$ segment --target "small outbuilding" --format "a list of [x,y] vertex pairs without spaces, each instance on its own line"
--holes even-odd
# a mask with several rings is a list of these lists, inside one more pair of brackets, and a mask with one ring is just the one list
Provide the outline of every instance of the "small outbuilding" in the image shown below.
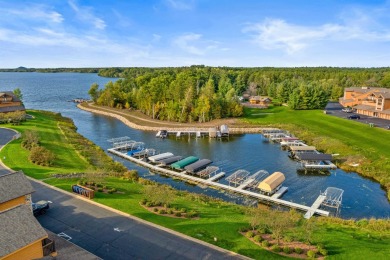
[[283,173],[279,172],[274,172],[273,174],[269,176],[261,182],[258,186],[258,187],[260,190],[269,194],[272,194],[278,190],[281,186],[285,179],[285,177]]

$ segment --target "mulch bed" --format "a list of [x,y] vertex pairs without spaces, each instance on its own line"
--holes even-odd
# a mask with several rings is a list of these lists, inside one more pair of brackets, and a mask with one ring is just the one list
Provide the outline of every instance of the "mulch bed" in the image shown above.
[[[254,235],[259,235],[264,239],[262,240],[266,240],[270,243],[270,247],[263,247],[261,243],[262,242],[257,242],[252,239],[254,238],[249,238],[245,236],[246,232],[240,232],[240,233],[254,243],[258,245],[264,249],[273,253],[289,257],[301,259],[309,259],[308,255],[307,257],[307,252],[310,250],[316,251],[317,250],[317,246],[313,245],[309,245],[302,242],[296,241],[288,242],[281,240],[279,242],[279,246],[283,251],[283,247],[287,246],[293,249],[296,248],[300,248],[303,250],[301,254],[298,254],[294,252],[287,254],[282,251],[280,252],[275,252],[271,250],[272,245],[273,245],[277,244],[277,240],[273,238],[271,234],[261,234],[257,233]],[[315,259],[319,259],[321,260],[325,258],[325,257],[317,253],[316,255],[317,255]]]
[[[161,206],[157,206],[147,207],[146,205],[142,205],[142,203],[139,204],[145,209],[152,213],[153,213],[157,215],[169,217],[173,218],[190,219],[194,220],[195,219],[199,219],[199,217],[195,217],[189,218],[186,217],[187,213],[184,213],[179,210],[175,210],[171,208],[167,209],[164,208],[166,207]],[[164,214],[158,213],[160,212],[158,211],[162,209],[166,211],[168,210],[172,210],[173,212],[173,214],[167,214],[169,213]],[[176,212],[180,212],[182,215],[183,216],[179,216],[181,217],[175,215]],[[157,208],[158,210],[157,212],[156,212],[152,209]]]

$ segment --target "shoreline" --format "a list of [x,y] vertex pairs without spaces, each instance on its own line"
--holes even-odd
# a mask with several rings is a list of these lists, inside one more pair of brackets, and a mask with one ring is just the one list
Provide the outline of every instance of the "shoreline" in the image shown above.
[[[115,118],[119,120],[126,125],[134,129],[145,131],[158,131],[163,129],[170,131],[178,131],[186,129],[196,129],[200,131],[207,131],[211,126],[205,126],[199,127],[186,124],[188,123],[183,123],[183,126],[172,127],[162,126],[149,126],[138,124],[131,122],[127,117],[117,114],[121,112],[104,111],[97,109],[92,108],[89,103],[87,108],[84,104],[78,104],[77,107],[82,110],[111,117]],[[271,127],[231,127],[228,125],[230,133],[235,134],[256,133],[260,133],[266,129],[275,129]],[[166,122],[164,121],[160,124],[169,124],[172,122]],[[106,109],[103,107],[98,107],[101,109]],[[121,113],[124,114],[126,113]],[[131,116],[134,117],[136,116]]]

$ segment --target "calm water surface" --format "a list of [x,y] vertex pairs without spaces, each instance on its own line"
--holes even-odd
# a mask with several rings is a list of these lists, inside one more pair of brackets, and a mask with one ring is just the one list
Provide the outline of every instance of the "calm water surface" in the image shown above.
[[[24,102],[27,108],[55,111],[73,119],[80,133],[98,145],[105,149],[109,148],[109,144],[106,140],[113,137],[128,136],[135,140],[144,142],[147,147],[154,148],[162,152],[169,151],[179,155],[188,156],[192,155],[202,158],[209,158],[228,175],[239,169],[243,169],[253,173],[262,169],[269,172],[280,171],[284,173],[286,177],[285,186],[289,187],[288,192],[281,198],[310,206],[321,192],[328,187],[336,187],[344,190],[343,203],[340,216],[344,218],[385,217],[390,217],[390,205],[386,198],[386,194],[377,183],[361,177],[355,173],[347,173],[341,170],[332,171],[330,176],[299,175],[296,171],[298,164],[287,157],[287,152],[281,150],[279,145],[266,142],[260,134],[249,134],[232,136],[229,141],[208,140],[208,138],[194,139],[183,138],[179,140],[173,138],[162,140],[155,137],[155,133],[138,131],[128,127],[116,119],[93,114],[77,109],[75,104],[67,101],[76,98],[88,98],[88,90],[91,84],[96,82],[102,87],[112,79],[103,78],[93,74],[69,73],[0,73],[0,90],[12,90],[18,87],[22,90]],[[202,193],[240,203],[250,203],[254,201],[242,197],[208,188],[193,186],[158,175],[150,174],[147,170],[114,156],[114,159],[123,162],[126,166],[138,169],[141,175],[154,180],[171,185],[179,189]],[[226,183],[223,179],[219,182]]]

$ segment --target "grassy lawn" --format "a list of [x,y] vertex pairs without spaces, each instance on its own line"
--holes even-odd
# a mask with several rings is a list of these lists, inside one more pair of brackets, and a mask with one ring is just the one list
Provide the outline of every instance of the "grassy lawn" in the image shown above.
[[[138,217],[241,254],[257,259],[278,259],[283,257],[272,253],[254,244],[237,232],[242,228],[248,227],[248,218],[245,214],[245,207],[185,192],[176,191],[176,195],[172,205],[180,208],[184,207],[188,210],[194,210],[200,213],[200,219],[185,219],[173,218],[157,215],[141,207],[140,202],[145,196],[143,192],[144,186],[139,183],[135,183],[113,177],[99,177],[100,181],[111,188],[116,188],[120,193],[109,194],[96,192],[95,201]],[[52,173],[82,172],[91,167],[84,158],[80,157],[74,146],[69,143],[57,125],[58,117],[52,114],[34,111],[30,113],[37,117],[18,126],[4,125],[22,132],[28,129],[34,129],[41,135],[42,145],[54,152],[57,157],[57,161],[53,167],[41,167],[28,162],[28,152],[21,148],[19,140],[14,141],[8,145],[1,151],[0,158],[6,157],[5,164],[13,169],[22,170],[28,175],[38,179],[46,178],[45,182],[70,192],[71,185],[76,183],[78,179],[62,179],[48,178]],[[315,244],[320,243],[324,244],[329,253],[329,259],[385,259],[390,253],[390,241],[389,220],[385,220],[386,229],[382,230],[360,226],[355,221],[333,220],[326,218],[318,218],[319,222],[312,239]],[[342,155],[347,155],[349,146],[356,147],[356,154],[360,153],[358,142],[354,142],[353,138],[348,138],[344,141],[335,142],[337,135],[342,136],[339,132],[327,139],[322,131],[327,131],[331,132],[335,129],[340,129],[335,122],[339,122],[346,131],[350,128],[351,134],[360,137],[358,129],[366,127],[348,121],[343,125],[343,120],[326,116],[319,111],[303,111],[299,117],[293,115],[289,110],[282,107],[267,110],[249,110],[247,116],[248,123],[278,124],[289,129],[302,130],[297,133],[313,138],[311,133],[318,134],[325,139],[324,144],[331,142],[333,146],[325,149],[340,148],[340,151],[334,150]],[[381,149],[386,149],[388,143],[376,141]],[[323,121],[320,125],[312,126],[316,120],[310,117],[314,117]],[[297,120],[292,123],[283,125],[277,122],[284,122],[288,120]],[[299,128],[299,124],[311,124],[304,127]],[[380,133],[382,133],[380,129],[369,129]],[[279,114],[265,114],[273,111]]]
[[[244,122],[252,124],[274,126],[289,130],[294,134],[305,141],[315,146],[324,152],[335,154],[339,154],[337,163],[344,169],[358,172],[377,180],[389,190],[390,188],[390,140],[390,131],[379,128],[371,128],[366,124],[351,120],[344,119],[325,114],[320,110],[292,110],[286,107],[280,106],[267,109],[255,109],[245,108]],[[348,164],[358,163],[359,167],[352,167]]]
[[3,162],[9,167],[15,170],[23,170],[26,175],[39,179],[43,179],[48,177],[54,173],[84,172],[90,165],[76,152],[74,148],[66,139],[58,127],[55,114],[35,111],[29,111],[28,114],[34,115],[35,119],[30,119],[20,125],[3,125],[16,130],[22,133],[27,130],[31,130],[35,131],[39,134],[41,146],[43,146],[51,151],[56,155],[56,159],[52,167],[47,167],[41,166],[31,163],[28,159],[29,151],[21,147],[21,139],[15,140],[3,148],[0,152],[0,158],[6,158]]
[[[143,185],[115,178],[106,178],[102,182],[110,187],[114,187],[122,193],[107,194],[98,192],[95,193],[95,201],[146,220],[218,246],[256,259],[278,259],[283,257],[272,253],[254,244],[237,232],[242,228],[248,226],[248,218],[245,214],[245,207],[225,202],[212,200],[206,200],[185,192],[178,192],[172,205],[180,208],[184,207],[190,210],[195,210],[200,213],[200,219],[182,219],[166,217],[151,213],[140,205],[140,201],[144,198]],[[329,253],[328,259],[385,259],[390,253],[390,232],[380,233],[336,223],[328,223],[320,221],[313,237],[313,242],[324,244]],[[71,185],[76,183],[78,179],[49,179],[45,182],[69,191]]]

